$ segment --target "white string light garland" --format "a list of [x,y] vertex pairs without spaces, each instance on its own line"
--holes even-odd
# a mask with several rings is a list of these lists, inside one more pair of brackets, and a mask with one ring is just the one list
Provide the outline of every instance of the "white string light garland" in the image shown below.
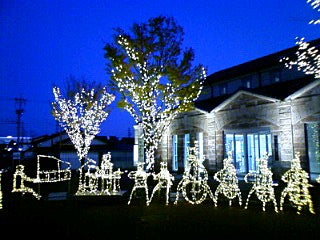
[[248,178],[252,177],[253,179],[253,185],[248,194],[245,207],[247,210],[250,197],[253,193],[255,193],[257,197],[262,203],[262,207],[263,211],[265,211],[266,203],[271,202],[273,203],[275,212],[278,212],[278,209],[276,200],[274,190],[275,183],[273,183],[272,175],[273,175],[272,171],[268,168],[268,158],[269,158],[268,154],[265,154],[264,158],[261,158],[257,160],[258,164],[258,167],[257,171],[247,173],[244,178],[245,182],[249,183],[249,182]]
[[128,205],[130,205],[132,200],[133,195],[137,195],[137,191],[139,191],[139,189],[143,189],[145,193],[146,206],[147,205],[149,204],[149,200],[147,180],[151,173],[147,172],[143,169],[144,163],[142,162],[138,162],[137,165],[137,169],[138,170],[129,172],[128,175],[129,178],[134,180],[134,184],[129,198]]
[[236,170],[233,164],[232,153],[228,151],[228,157],[223,160],[223,168],[214,174],[214,179],[219,182],[215,192],[216,203],[215,206],[217,206],[218,200],[218,196],[221,192],[221,194],[229,199],[229,206],[233,205],[232,204],[232,200],[238,197],[239,204],[240,206],[242,205],[242,201],[241,192],[238,183],[238,178],[236,174]]
[[301,168],[300,159],[300,153],[296,151],[295,157],[291,161],[291,168],[287,171],[284,174],[281,178],[287,185],[283,190],[281,194],[280,203],[280,210],[283,211],[283,205],[287,196],[290,203],[292,203],[297,210],[297,214],[300,214],[302,209],[305,207],[308,207],[310,213],[315,214],[313,207],[313,203],[309,191],[309,187],[313,187],[309,182],[309,177],[307,172]]
[[151,202],[156,192],[160,192],[163,187],[166,191],[166,205],[170,204],[169,203],[169,199],[170,189],[173,184],[174,178],[174,177],[169,171],[167,168],[167,162],[161,162],[160,165],[160,172],[156,174],[153,173],[152,175],[154,179],[154,180],[158,181],[153,190],[149,201],[148,202],[148,206]]
[[186,167],[182,178],[178,184],[177,188],[176,199],[174,203],[175,204],[179,203],[178,202],[180,191],[182,194],[183,198],[187,201],[192,204],[200,204],[206,199],[208,195],[213,201],[216,205],[216,199],[213,195],[209,186],[207,182],[208,180],[208,174],[203,164],[204,156],[203,159],[199,159],[198,145],[198,141],[195,141],[195,147],[188,147],[188,167]]

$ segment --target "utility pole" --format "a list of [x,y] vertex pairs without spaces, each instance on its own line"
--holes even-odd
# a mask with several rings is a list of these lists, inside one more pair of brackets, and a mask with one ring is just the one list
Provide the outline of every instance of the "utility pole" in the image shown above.
[[25,98],[19,97],[14,99],[15,101],[16,106],[17,124],[17,144],[18,150],[22,145],[21,137],[22,133],[22,120],[21,122],[22,115],[24,112],[23,105],[25,104],[26,100]]

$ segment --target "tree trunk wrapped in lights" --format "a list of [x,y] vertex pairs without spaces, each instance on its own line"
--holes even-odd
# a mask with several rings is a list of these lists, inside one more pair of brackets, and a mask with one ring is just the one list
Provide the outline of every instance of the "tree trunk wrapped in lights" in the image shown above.
[[200,65],[192,67],[192,62],[194,59],[194,51],[190,48],[182,52],[181,46],[184,33],[182,28],[176,24],[173,18],[160,17],[152,18],[146,23],[140,24],[134,24],[132,28],[132,34],[127,33],[121,29],[117,29],[113,44],[107,44],[105,47],[105,57],[108,61],[107,67],[107,71],[111,76],[111,85],[120,93],[122,98],[119,102],[119,107],[126,109],[131,115],[139,126],[143,129],[146,169],[151,171],[154,167],[154,155],[162,136],[164,132],[175,117],[182,112],[188,111],[194,108],[193,104],[201,92],[203,80],[205,79],[206,75],[204,67]]
[[[113,94],[107,93],[105,87],[98,91],[93,89],[89,90],[83,89],[75,94],[73,99],[67,99],[63,98],[58,87],[54,87],[53,92],[55,100],[52,105],[53,107],[53,115],[67,133],[77,152],[81,166],[85,166],[87,156],[91,143],[94,138],[100,131],[100,125],[107,117],[109,113],[108,108],[112,101],[114,101],[115,96]],[[80,167],[80,180],[82,179],[82,167]],[[82,181],[79,182],[79,189],[83,188],[81,187]]]
[[285,199],[288,196],[289,203],[292,203],[297,209],[297,214],[300,214],[303,207],[308,207],[310,213],[315,214],[313,207],[313,204],[311,196],[309,192],[309,187],[313,187],[309,182],[309,176],[307,172],[301,168],[300,159],[300,154],[298,151],[295,156],[291,161],[291,168],[283,174],[281,178],[287,185],[283,190],[281,194],[280,203],[280,209],[282,212]]

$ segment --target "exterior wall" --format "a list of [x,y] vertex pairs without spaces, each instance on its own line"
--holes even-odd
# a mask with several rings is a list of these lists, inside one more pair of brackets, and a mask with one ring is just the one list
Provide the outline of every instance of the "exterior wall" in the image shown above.
[[[273,156],[275,155],[275,149],[274,136],[277,136],[278,142],[278,157],[270,163],[276,179],[290,167],[290,161],[294,156],[295,152],[299,151],[301,158],[301,164],[304,169],[308,170],[307,154],[306,149],[305,134],[304,124],[308,122],[320,122],[320,95],[320,86],[290,101],[274,101],[249,95],[243,94],[232,101],[222,109],[216,112],[208,113],[197,111],[193,111],[183,115],[175,119],[159,145],[159,154],[162,159],[166,159],[170,170],[172,159],[172,135],[176,134],[180,136],[190,132],[190,145],[193,145],[196,133],[200,131],[203,132],[204,140],[204,145],[205,165],[208,171],[215,172],[222,168],[222,162],[224,158],[224,145],[223,134],[225,130],[260,128],[267,128],[270,130],[272,142]],[[182,159],[183,153],[179,151],[179,171],[183,171]],[[180,145],[180,149],[184,148],[181,144],[183,139],[179,139]]]

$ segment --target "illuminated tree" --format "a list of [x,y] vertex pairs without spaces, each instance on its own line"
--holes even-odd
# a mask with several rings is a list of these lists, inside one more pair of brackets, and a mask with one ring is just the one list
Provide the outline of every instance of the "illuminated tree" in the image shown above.
[[[317,79],[320,79],[320,56],[319,51],[316,47],[311,45],[309,42],[305,42],[305,38],[298,38],[297,36],[296,46],[297,44],[298,48],[295,54],[296,54],[296,59],[291,59],[288,57],[282,58],[279,62],[284,62],[285,66],[290,69],[295,66],[296,66],[299,71],[303,71],[305,74],[312,75]],[[318,0],[307,0],[307,3],[314,9],[318,12],[320,11],[320,1]],[[318,20],[313,20],[309,21],[309,24],[320,24],[320,19],[316,19]]]
[[107,117],[109,113],[108,107],[115,98],[113,94],[108,93],[104,87],[99,92],[94,89],[89,90],[84,88],[81,91],[74,94],[73,99],[67,99],[62,97],[59,87],[54,87],[53,92],[55,100],[52,104],[53,110],[53,115],[67,133],[77,152],[78,158],[79,156],[80,165],[84,165],[91,143],[94,138],[100,131],[100,125]]
[[174,19],[161,16],[149,19],[147,23],[137,24],[133,24],[131,35],[122,29],[117,29],[114,38],[114,44],[106,44],[105,49],[105,57],[108,61],[107,67],[107,71],[111,76],[111,85],[119,92],[122,97],[118,104],[119,107],[127,110],[131,115],[139,126],[143,129],[145,154],[146,169],[151,170],[154,166],[154,156],[159,142],[164,132],[178,113],[188,111],[194,108],[193,102],[196,100],[201,92],[203,80],[205,79],[205,70],[202,65],[192,66],[192,62],[194,59],[194,52],[192,48],[187,49],[183,51],[181,47],[184,33],[182,27],[177,24]]

